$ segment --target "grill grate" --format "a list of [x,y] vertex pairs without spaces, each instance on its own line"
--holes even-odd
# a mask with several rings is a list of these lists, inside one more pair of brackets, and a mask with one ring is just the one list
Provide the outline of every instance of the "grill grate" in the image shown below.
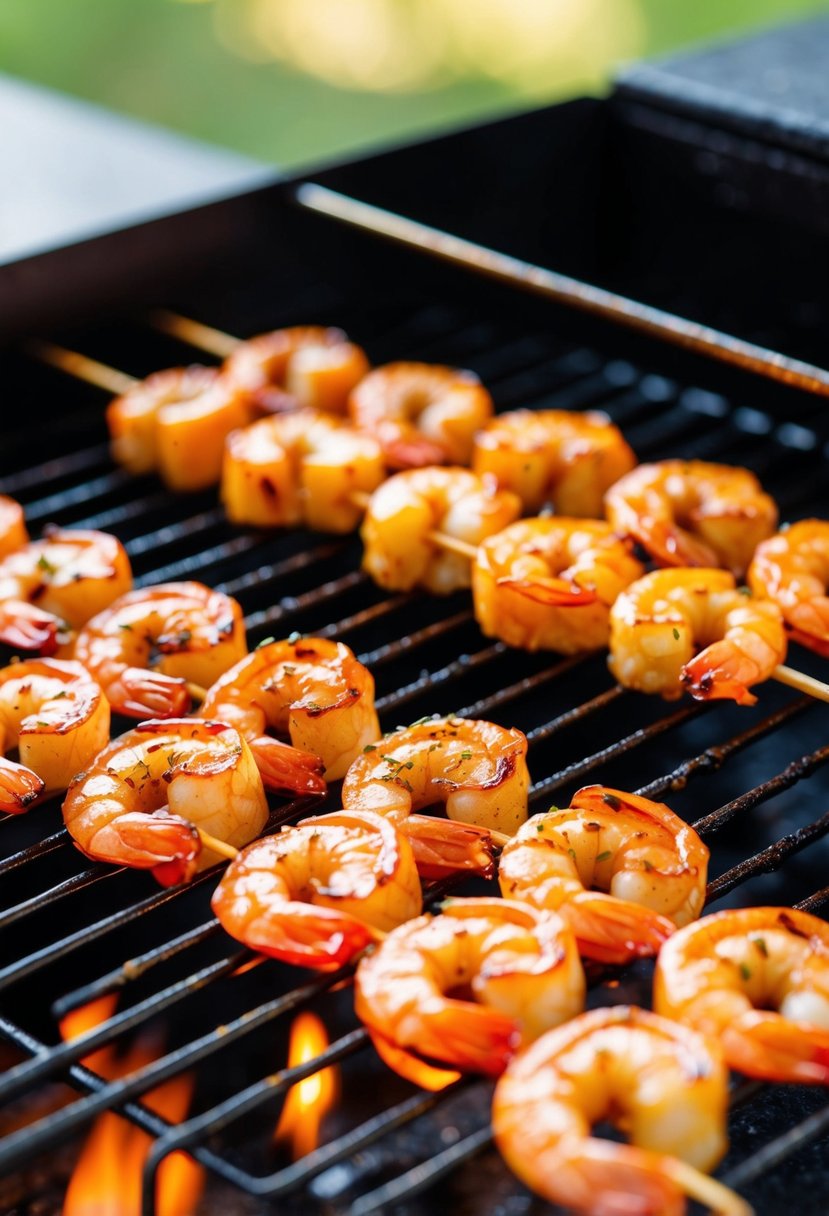
[[[487,1083],[466,1079],[437,1094],[414,1092],[381,1072],[338,991],[350,968],[297,983],[297,972],[238,950],[208,914],[217,870],[202,874],[187,889],[155,890],[146,876],[80,862],[64,829],[55,830],[57,803],[0,823],[5,892],[0,930],[7,947],[0,973],[0,1035],[20,1050],[22,1061],[0,1078],[0,1101],[10,1101],[49,1080],[67,1079],[79,1095],[71,1104],[0,1141],[0,1171],[8,1171],[76,1134],[99,1112],[114,1107],[156,1138],[146,1170],[144,1214],[154,1213],[154,1173],[167,1154],[182,1147],[232,1185],[264,1201],[295,1195],[301,1212],[314,1203],[359,1216],[395,1206],[417,1213],[416,1196],[448,1177],[445,1208],[457,1211],[465,1165],[484,1153],[500,1180],[495,1196],[525,1194],[496,1160],[485,1118]],[[792,902],[819,912],[829,897],[825,885],[829,746],[822,745],[821,706],[768,686],[755,710],[659,704],[611,685],[603,659],[521,655],[480,637],[466,597],[384,596],[359,570],[359,543],[298,533],[270,535],[228,526],[211,493],[176,500],[150,478],[131,479],[110,464],[101,417],[102,395],[10,354],[7,369],[25,404],[42,392],[65,402],[60,429],[45,438],[27,425],[12,433],[0,459],[0,490],[22,498],[30,521],[112,529],[125,541],[139,584],[194,575],[242,600],[251,642],[296,628],[348,640],[376,676],[383,727],[432,711],[484,716],[527,730],[534,810],[588,780],[602,780],[671,802],[713,845],[709,901]],[[819,466],[829,421],[804,405],[806,424],[665,376],[658,366],[634,365],[610,349],[551,335],[543,324],[522,333],[490,300],[435,305],[416,298],[386,318],[352,308],[327,282],[280,316],[269,303],[259,327],[308,320],[339,323],[378,360],[408,357],[472,366],[491,387],[498,407],[603,408],[622,427],[640,457],[728,458],[756,469],[788,518],[827,512]],[[299,1162],[273,1172],[262,1129],[291,1085],[325,1065],[356,1058],[363,1077],[380,1075],[387,1107],[365,1111],[366,1094],[340,1117],[331,1140]],[[776,1089],[747,1084],[734,1091],[735,1148],[723,1168],[729,1183],[785,1195],[793,1155],[827,1134],[829,1107],[806,1110],[784,1134],[776,1125],[760,1149],[739,1128]],[[118,1042],[162,1015],[172,1038],[165,1055],[124,1079],[109,1083],[80,1063],[96,1047]],[[337,1020],[337,1036],[319,1061],[276,1072],[291,1015],[314,1002]],[[137,324],[122,323],[116,336],[92,330],[75,344],[118,366],[123,348],[130,350],[130,371],[145,375],[158,363],[159,339]],[[193,1067],[198,1079],[195,1114],[174,1128],[142,1104],[142,1096],[162,1081]],[[56,1044],[55,1019],[103,994],[119,993],[120,1010],[82,1040]],[[647,1001],[649,968],[638,963],[619,978],[597,975],[590,1002]],[[398,1140],[453,1110],[456,1143],[425,1132],[412,1167],[391,1168]],[[300,799],[273,804],[269,829],[299,817],[318,803]],[[497,1207],[481,1187],[474,1199],[481,1216]],[[433,902],[451,887],[443,882],[428,893]],[[798,653],[798,666],[817,668],[813,657]]]

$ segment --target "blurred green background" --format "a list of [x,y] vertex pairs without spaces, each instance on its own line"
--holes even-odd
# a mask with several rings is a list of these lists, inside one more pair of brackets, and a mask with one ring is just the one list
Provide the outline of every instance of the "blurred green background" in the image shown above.
[[0,0],[0,69],[270,161],[290,165],[512,109],[605,87],[616,64],[828,9],[827,1],[801,0]]

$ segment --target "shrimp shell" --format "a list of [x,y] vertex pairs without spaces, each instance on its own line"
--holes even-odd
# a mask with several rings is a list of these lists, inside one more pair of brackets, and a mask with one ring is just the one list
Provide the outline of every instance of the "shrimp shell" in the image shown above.
[[826,590],[829,585],[829,522],[817,519],[807,519],[795,523],[758,545],[748,571],[748,583],[755,595],[772,599],[781,609],[791,638],[825,657],[829,657],[829,597]]

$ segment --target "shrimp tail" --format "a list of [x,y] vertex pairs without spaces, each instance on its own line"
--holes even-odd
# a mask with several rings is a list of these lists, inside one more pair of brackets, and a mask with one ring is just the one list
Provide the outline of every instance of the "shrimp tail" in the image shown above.
[[190,697],[184,680],[147,669],[127,666],[115,681],[107,686],[107,697],[114,709],[121,714],[139,719],[181,717],[187,712],[190,704]]
[[610,965],[623,965],[634,959],[656,955],[663,944],[676,930],[673,922],[643,906],[599,892],[584,891],[567,900],[558,910],[573,930],[580,954],[600,963]]
[[713,549],[689,533],[665,521],[656,521],[649,517],[643,516],[636,527],[631,529],[634,539],[644,547],[659,565],[677,567],[716,567],[720,565],[720,559]]
[[447,455],[443,446],[430,440],[423,436],[402,437],[395,435],[395,437],[382,442],[385,458],[390,468],[400,470],[446,464]]
[[368,1028],[368,1034],[381,1060],[402,1077],[431,1092],[435,1092],[447,1087],[451,1083],[460,1079],[462,1074],[443,1068],[437,1068],[402,1048],[375,1030]]
[[747,1075],[787,1083],[829,1085],[829,1030],[816,1026],[810,1027],[807,1035],[801,1026],[794,1026],[777,1013],[752,1010],[721,1031],[722,1043],[731,1067]]
[[26,811],[44,790],[46,784],[37,774],[24,766],[0,756],[0,810],[15,815]]
[[418,872],[423,879],[435,880],[460,872],[473,872],[489,879],[494,871],[494,847],[491,835],[487,829],[433,816],[413,814],[398,825],[411,844]]
[[449,1061],[463,1071],[473,1071],[494,1077],[500,1076],[520,1044],[521,1034],[519,1025],[512,1017],[498,1010],[464,1001],[450,1001],[423,1020],[417,1048],[428,1060]]
[[681,681],[694,698],[702,701],[724,699],[732,700],[743,707],[756,704],[757,699],[749,690],[748,686],[764,677],[757,664],[725,640],[707,647],[682,669]]
[[55,616],[23,601],[8,601],[0,607],[0,641],[15,649],[36,652],[44,656],[53,655],[57,649],[58,641],[59,621]]
[[245,933],[246,944],[255,950],[289,964],[317,969],[333,969],[347,963],[368,946],[377,940],[377,935],[370,924],[331,908],[290,900],[281,905],[279,911],[259,918]]
[[[533,1179],[553,1176],[556,1185],[548,1193],[549,1199],[560,1200],[566,1193],[568,1205],[587,1216],[684,1216],[687,1210],[684,1195],[672,1176],[673,1159],[630,1145],[619,1146],[597,1139],[576,1142],[573,1154],[567,1154],[560,1142],[548,1151],[542,1145],[532,1168]],[[528,1177],[526,1168],[517,1168],[518,1162],[511,1162],[520,1176]]]
[[249,743],[259,772],[266,787],[270,789],[312,795],[324,795],[327,790],[327,784],[323,776],[324,762],[316,755],[291,746],[268,736],[260,736]]
[[592,604],[598,599],[596,591],[582,586],[573,581],[562,578],[519,579],[507,577],[501,577],[496,580],[497,587],[505,587],[530,600],[541,605],[565,607]]
[[151,869],[165,886],[183,880],[195,873],[195,861],[203,847],[196,827],[188,821],[172,814],[165,808],[153,813],[129,812],[108,823],[97,832],[89,843],[90,848],[80,850],[97,859],[141,869]]

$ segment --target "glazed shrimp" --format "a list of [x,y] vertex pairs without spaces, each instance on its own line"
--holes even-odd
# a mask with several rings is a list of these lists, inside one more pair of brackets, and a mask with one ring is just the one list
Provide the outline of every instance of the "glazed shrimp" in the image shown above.
[[754,474],[743,468],[696,461],[670,460],[639,466],[619,480],[605,495],[606,516],[615,530],[638,541],[658,564],[668,566],[723,566],[739,577],[744,573],[758,544],[775,530],[778,514],[775,502],[763,489]]
[[133,473],[139,475],[157,471],[167,486],[176,491],[193,491],[209,487],[219,482],[225,439],[230,432],[252,420],[252,407],[244,392],[220,375],[219,370],[195,365],[161,371],[136,384],[109,404],[106,415],[113,458]]
[[29,538],[25,523],[23,509],[19,503],[7,496],[0,495],[0,560],[27,543]]
[[606,522],[553,517],[517,521],[479,545],[472,569],[472,587],[476,618],[485,636],[500,638],[509,645],[530,650],[542,648],[569,654],[607,646],[610,631],[609,609],[621,591],[642,574],[644,567],[632,556],[631,545],[617,537]]
[[[753,705],[757,700],[748,687],[767,679],[786,656],[786,639],[781,612],[772,601],[759,601],[737,589],[733,576],[723,569],[664,569],[647,574],[622,592],[611,610],[610,668],[617,680],[626,687],[675,699],[686,688],[697,700],[731,699],[742,705]],[[695,648],[704,648],[694,657]]]
[[119,713],[139,718],[148,714],[177,717],[189,706],[188,680],[208,686],[247,652],[242,612],[236,600],[196,582],[168,583],[132,591],[92,618],[76,637],[75,655],[103,687],[112,707]]
[[390,590],[408,591],[418,586],[437,594],[444,594],[471,585],[470,557],[452,551],[434,539],[435,531],[470,545],[477,545],[486,537],[502,530],[520,514],[520,501],[512,492],[496,490],[491,481],[460,468],[424,468],[397,474],[386,481],[372,495],[361,530],[364,546],[363,567],[380,586]]
[[748,572],[748,582],[755,596],[773,599],[782,611],[790,636],[796,641],[816,651],[825,657],[829,657],[829,597],[826,590],[829,585],[829,521],[807,519],[796,523],[758,545]]
[[[491,898],[447,900],[440,915],[419,917],[392,931],[375,952],[361,960],[355,979],[355,1009],[381,1051],[385,1043],[397,1050],[392,1057],[402,1066],[408,1057],[414,1072],[420,1055],[457,1068],[498,1076],[518,1047],[581,1011],[585,997],[585,979],[572,934],[557,915],[537,913],[527,905]],[[468,990],[472,999],[461,999],[449,993]]]
[[[728,1080],[720,1049],[715,1041],[639,1008],[618,1006],[593,1010],[545,1034],[510,1062],[495,1088],[492,1117],[496,1144],[512,1170],[526,1185],[551,1202],[589,1216],[684,1216],[686,1193],[727,1216],[751,1216],[751,1210],[736,1194],[698,1172],[712,1169],[725,1153]],[[591,1125],[609,1120],[628,1132],[632,1143],[623,1144],[590,1136]]]
[[385,477],[382,452],[376,440],[333,416],[308,409],[265,418],[228,436],[222,468],[221,498],[231,522],[268,527],[304,524],[309,528],[340,533],[355,529],[363,512],[354,502],[354,495],[373,491]]
[[605,963],[622,964],[635,957],[654,954],[676,928],[698,917],[704,903],[709,851],[694,831],[664,805],[626,792],[595,785],[578,790],[569,808],[531,817],[504,847],[499,862],[499,881],[503,897],[529,902],[537,908],[556,910],[571,926],[583,955]]
[[257,951],[291,964],[326,969],[344,964],[387,931],[421,913],[422,891],[410,845],[390,821],[374,814],[342,811],[308,819],[247,846],[227,868],[212,898],[212,909],[227,933]]
[[537,512],[546,504],[552,504],[557,514],[595,519],[602,516],[604,492],[636,464],[636,457],[619,430],[603,412],[519,409],[495,417],[475,437],[471,467],[477,473],[494,475],[500,488],[509,489],[520,495],[525,512]]
[[69,643],[71,630],[79,628],[94,615],[104,609],[133,585],[129,559],[122,545],[115,537],[103,532],[51,528],[41,540],[28,543],[0,561],[0,640],[15,648],[53,654],[60,643]]
[[297,326],[269,332],[240,343],[223,364],[223,374],[227,380],[243,389],[256,407],[270,414],[307,407],[335,414],[345,414],[349,393],[369,371],[369,362],[363,350],[349,341],[341,329],[314,326]]
[[790,908],[759,907],[718,912],[682,929],[662,949],[655,976],[654,1000],[657,1011],[719,1038],[729,1066],[748,1075],[788,1083],[829,1084],[829,926],[819,918]]
[[503,728],[491,722],[449,717],[429,719],[392,732],[354,761],[347,772],[342,789],[343,806],[349,809],[374,811],[402,822],[411,812],[438,802],[444,802],[448,818],[510,835],[526,820],[529,776],[526,764],[527,740],[520,730]]
[[424,363],[398,362],[380,367],[369,373],[352,392],[349,399],[349,411],[354,424],[379,439],[388,467],[398,469],[445,464],[469,465],[475,433],[489,421],[494,410],[490,395],[473,372]]
[[[79,772],[86,767],[109,741],[110,707],[100,688],[80,663],[50,659],[33,659],[15,663],[0,671],[0,755],[19,748],[20,766],[24,766],[24,772],[33,770],[43,790],[65,789]],[[25,794],[22,803],[17,809],[25,809]]]
[[216,853],[202,846],[197,827],[239,849],[261,833],[269,814],[262,782],[246,743],[234,728],[221,723],[194,719],[149,720],[111,742],[70,787],[63,805],[63,819],[79,850],[92,859],[151,871],[164,886],[188,879],[219,860]]
[[[289,737],[294,747],[321,759],[326,780],[343,778],[350,764],[382,734],[374,706],[374,678],[345,644],[321,638],[308,637],[266,643],[237,663],[209,689],[200,713],[232,723],[247,739],[266,784],[270,784],[271,766],[275,764],[278,776],[282,752],[291,751],[265,733],[268,728]],[[326,790],[324,781],[319,792]]]

